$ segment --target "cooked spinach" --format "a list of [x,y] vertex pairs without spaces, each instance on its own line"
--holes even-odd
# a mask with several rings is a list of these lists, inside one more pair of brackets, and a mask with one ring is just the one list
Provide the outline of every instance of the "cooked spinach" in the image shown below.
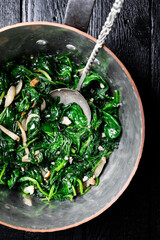
[[[83,64],[78,66],[66,56],[58,57],[50,55],[42,55],[37,57],[24,57],[20,60],[12,60],[0,67],[0,184],[6,185],[11,189],[18,189],[27,194],[34,194],[45,200],[61,200],[72,199],[79,194],[83,195],[92,188],[90,185],[99,185],[99,174],[96,176],[96,170],[102,160],[108,159],[113,150],[118,147],[121,131],[121,126],[118,119],[119,115],[118,111],[119,105],[119,94],[117,90],[114,91],[114,96],[111,96],[108,84],[101,76],[91,69],[83,84],[81,92],[88,102],[91,108],[92,118],[90,125],[87,125],[87,119],[80,106],[75,103],[65,105],[61,104],[59,98],[52,99],[48,93],[57,88],[64,87],[75,89],[81,74],[79,70],[83,68]],[[16,90],[12,101],[6,106],[10,86],[14,86]],[[17,84],[21,84],[19,91]]]

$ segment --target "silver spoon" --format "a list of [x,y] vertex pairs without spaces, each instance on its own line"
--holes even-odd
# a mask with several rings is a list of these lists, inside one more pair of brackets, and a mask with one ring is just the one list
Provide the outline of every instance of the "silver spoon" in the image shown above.
[[84,80],[91,67],[91,66],[95,59],[100,49],[102,48],[106,38],[110,31],[115,19],[116,19],[117,15],[120,11],[122,7],[124,0],[115,0],[115,1],[108,16],[104,25],[100,33],[96,44],[92,52],[84,69],[81,77],[78,83],[76,90],[74,90],[66,88],[62,88],[54,90],[50,93],[51,97],[53,98],[60,97],[60,103],[67,104],[75,102],[76,103],[82,108],[83,112],[87,118],[88,125],[90,124],[91,120],[91,111],[89,106],[87,102],[83,96],[81,95],[80,90]]

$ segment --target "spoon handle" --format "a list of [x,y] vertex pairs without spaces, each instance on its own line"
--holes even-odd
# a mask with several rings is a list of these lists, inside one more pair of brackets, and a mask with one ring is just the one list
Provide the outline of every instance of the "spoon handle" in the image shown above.
[[118,12],[119,14],[122,7],[124,0],[115,0],[115,1],[111,10],[99,35],[98,38],[97,42],[92,52],[84,69],[82,75],[80,79],[77,87],[76,90],[80,91],[81,86],[86,76],[89,71],[91,66],[95,59],[100,49],[102,48],[106,38],[109,33],[111,29],[115,19],[116,19]]

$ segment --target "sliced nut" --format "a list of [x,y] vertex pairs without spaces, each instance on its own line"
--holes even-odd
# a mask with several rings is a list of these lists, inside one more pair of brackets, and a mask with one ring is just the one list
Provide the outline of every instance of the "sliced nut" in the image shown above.
[[35,189],[33,185],[31,185],[29,186],[24,188],[24,192],[27,193],[29,193],[31,196],[33,194]]
[[86,182],[90,185],[95,185],[96,183],[95,179],[92,177]]
[[71,124],[72,123],[68,117],[64,116],[62,120],[62,124],[67,126]]
[[28,158],[28,154],[22,157],[22,162],[30,162],[30,159]]

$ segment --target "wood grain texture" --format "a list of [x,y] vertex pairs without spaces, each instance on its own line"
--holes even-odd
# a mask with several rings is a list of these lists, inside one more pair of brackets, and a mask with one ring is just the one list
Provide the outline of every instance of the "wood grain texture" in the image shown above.
[[44,21],[57,22],[62,23],[64,18],[66,8],[68,0],[48,0],[44,1],[36,0],[22,0],[22,22],[39,21]]
[[[155,0],[152,0],[151,3],[151,80],[150,78],[151,84],[151,90],[150,88],[151,94],[151,108],[150,112],[151,116],[156,116],[154,117],[150,117],[151,127],[150,135],[150,139],[153,139],[155,135],[157,132],[157,126],[159,126],[160,119],[160,115],[157,111],[158,108],[159,110],[160,102],[160,34],[159,36],[160,30],[160,2]],[[152,218],[151,225],[151,239],[160,239],[160,194],[158,194],[160,187],[159,166],[158,168],[159,158],[159,141],[155,141],[153,147],[154,150],[151,158],[152,160],[151,173],[152,177],[151,186],[152,186],[151,191],[151,220]]]
[[[160,39],[159,35],[160,31],[160,2],[156,0],[129,0],[125,2],[122,10],[114,25],[110,34],[106,41],[106,46],[110,48],[119,58],[127,68],[131,74],[138,88],[144,108],[146,121],[146,135],[145,146],[138,170],[135,176],[127,189],[116,203],[105,212],[98,217],[87,223],[75,228],[60,232],[40,234],[13,230],[0,225],[0,239],[13,239],[54,240],[68,240],[72,239],[77,240],[123,240],[160,240],[160,196],[159,192],[160,186],[160,181],[158,164],[159,160],[159,142],[154,142],[154,134],[158,131],[157,126],[159,126],[158,109],[160,97]],[[24,0],[0,1],[0,27],[21,21],[49,21],[62,23],[63,21],[68,0]],[[96,0],[88,31],[88,33],[97,38],[103,24],[113,3],[113,0]]]
[[[151,9],[151,78],[152,90],[156,97],[158,97],[158,100],[160,100],[160,81],[157,81],[158,78],[159,80],[160,72],[160,47],[159,49],[160,43],[160,34],[159,36],[160,30],[160,2],[155,0],[152,0]],[[159,104],[159,101],[158,102]]]
[[4,27],[5,26],[14,24],[20,22],[21,16],[20,4],[20,0],[11,0],[13,1],[7,0],[0,0],[0,27]]

